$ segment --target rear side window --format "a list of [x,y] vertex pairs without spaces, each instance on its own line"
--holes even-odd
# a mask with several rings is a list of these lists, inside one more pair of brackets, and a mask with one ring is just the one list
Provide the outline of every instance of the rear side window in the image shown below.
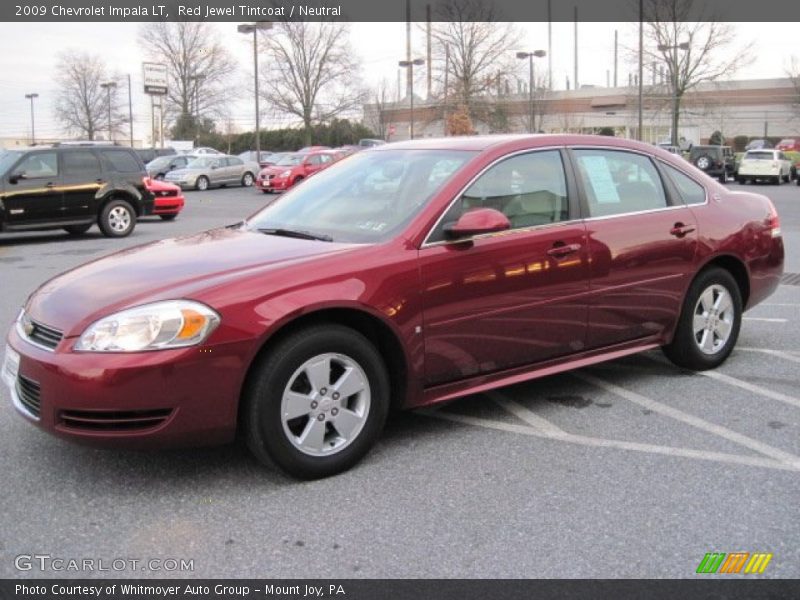
[[107,166],[113,170],[120,173],[135,173],[143,170],[135,156],[130,152],[123,150],[103,150],[102,154],[106,160]]
[[87,150],[65,151],[62,156],[63,166],[65,175],[94,174],[99,174],[100,170],[100,164],[98,159],[93,152]]
[[706,193],[703,187],[689,177],[673,167],[662,163],[662,165],[668,176],[677,189],[682,199],[685,204],[703,204],[706,200]]
[[240,166],[244,164],[242,160],[237,157],[231,157],[227,159],[227,164],[230,166]]
[[642,155],[622,151],[585,149],[573,151],[577,160],[578,174],[583,183],[590,217],[607,216],[660,209],[667,206],[666,196],[658,172],[650,159]]

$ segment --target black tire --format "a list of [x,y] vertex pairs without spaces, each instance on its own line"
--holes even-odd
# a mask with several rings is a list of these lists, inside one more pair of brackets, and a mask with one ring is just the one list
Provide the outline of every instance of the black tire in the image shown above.
[[779,175],[779,176],[772,178],[772,180],[771,182],[775,185],[779,185],[781,184],[783,180],[782,176]]
[[206,191],[209,187],[210,183],[208,178],[204,176],[200,176],[196,179],[195,186],[196,191]]
[[736,182],[739,184],[744,185],[745,183],[745,179],[739,176],[736,177]]
[[242,177],[241,184],[245,187],[250,187],[254,184],[255,180],[253,173],[249,172],[245,172]]
[[724,172],[720,174],[718,178],[719,182],[725,184],[727,181],[727,177],[725,172]]
[[270,194],[271,192],[271,191],[267,189],[263,189],[261,190],[263,194]]
[[64,230],[71,235],[76,236],[83,235],[92,227],[92,223],[81,225],[72,225],[64,227]]
[[[343,326],[331,324],[315,326],[300,330],[282,340],[255,364],[243,396],[242,419],[247,444],[253,454],[263,463],[276,465],[291,476],[301,479],[315,479],[333,475],[353,467],[373,446],[384,426],[390,403],[390,391],[387,372],[383,360],[371,342],[358,332]],[[299,449],[292,440],[285,430],[281,412],[283,395],[290,385],[301,377],[296,374],[301,366],[324,354],[343,356],[357,364],[365,375],[368,383],[369,401],[362,427],[344,447],[336,451],[322,450],[331,454],[321,456],[313,456]],[[298,417],[300,431],[309,426],[316,419],[311,414]],[[325,436],[338,435],[334,422],[325,424]],[[321,405],[331,393],[326,396],[317,394]]]
[[118,238],[125,237],[131,234],[135,227],[137,216],[131,204],[124,200],[118,199],[112,199],[104,205],[98,219],[98,225],[102,232],[107,237],[113,237]]
[[162,220],[167,221],[171,221],[175,220],[178,215],[176,214],[166,214],[162,215],[159,215]]
[[[716,267],[711,267],[700,272],[690,286],[685,297],[681,313],[672,342],[662,347],[664,354],[675,364],[681,367],[694,370],[704,370],[716,368],[725,361],[735,346],[741,325],[742,309],[741,293],[733,276],[726,270]],[[728,337],[721,346],[707,353],[701,350],[694,329],[695,311],[700,308],[700,297],[710,289],[724,288],[730,298],[733,312]],[[698,315],[699,319],[703,317],[702,313]]]

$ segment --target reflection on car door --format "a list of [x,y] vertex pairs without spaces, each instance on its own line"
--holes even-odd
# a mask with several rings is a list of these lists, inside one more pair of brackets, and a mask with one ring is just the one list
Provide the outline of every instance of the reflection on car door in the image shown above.
[[210,161],[210,165],[208,170],[210,181],[215,185],[226,183],[227,174],[226,173],[226,164],[224,159],[220,158],[212,158]]
[[600,149],[577,149],[572,151],[583,194],[591,262],[588,348],[595,348],[661,334],[672,327],[680,311],[684,291],[693,270],[698,235],[696,219],[688,207],[667,193],[659,173],[649,157],[631,152]]
[[[17,165],[10,170],[5,182],[6,190],[3,194],[2,200],[5,207],[7,223],[11,226],[63,220],[63,196],[58,168],[58,157],[55,151],[37,152],[26,154]],[[15,183],[11,183],[11,175],[21,175]]]
[[[582,350],[585,342],[587,314],[586,296],[589,269],[585,227],[580,219],[573,219],[577,205],[570,206],[568,187],[561,154],[557,149],[519,155],[504,159],[487,170],[452,205],[419,253],[424,305],[426,385],[436,385],[466,377],[529,364]],[[511,222],[512,230],[456,243],[447,241],[443,233],[444,223],[455,221],[463,212],[480,207],[494,208],[504,213]]]

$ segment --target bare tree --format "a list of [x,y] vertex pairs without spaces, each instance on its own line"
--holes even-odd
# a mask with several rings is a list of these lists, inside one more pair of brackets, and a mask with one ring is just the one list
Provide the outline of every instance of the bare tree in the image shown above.
[[792,107],[796,117],[800,117],[800,62],[797,57],[793,55],[791,58],[790,64],[786,72],[786,74],[790,81],[793,87]]
[[482,0],[445,0],[436,7],[437,18],[432,30],[432,36],[435,41],[433,53],[437,67],[436,80],[441,85],[447,100],[455,106],[465,107],[471,119],[483,119],[492,108],[493,102],[487,97],[500,81],[513,75],[515,64],[514,51],[520,49],[520,36],[516,27],[511,23],[498,22],[494,6]]
[[383,78],[379,84],[370,92],[369,103],[365,111],[365,125],[371,129],[382,139],[387,139],[389,127],[389,119],[387,113],[390,104],[394,104],[391,100],[392,93],[387,79]]
[[54,107],[55,117],[62,123],[65,130],[88,140],[95,140],[98,134],[109,132],[109,114],[112,135],[122,132],[122,127],[127,121],[121,110],[118,100],[118,86],[103,88],[101,84],[111,82],[117,83],[119,76],[110,74],[102,59],[98,56],[83,52],[68,50],[59,55],[55,79],[57,88],[56,98]]
[[644,62],[659,61],[666,65],[666,85],[672,105],[672,145],[678,145],[680,108],[684,95],[700,84],[731,76],[751,54],[748,47],[736,52],[731,51],[736,39],[735,30],[731,24],[713,20],[711,15],[705,15],[696,0],[646,0],[644,10],[646,43]]
[[350,111],[360,108],[366,97],[359,84],[359,67],[357,58],[351,50],[348,39],[349,31],[347,24],[324,21],[316,23],[306,22],[282,22],[261,38],[261,46],[266,53],[267,57],[261,93],[275,112],[296,117],[303,123],[306,145],[312,142],[312,125],[316,122],[325,122]]
[[193,129],[203,122],[224,117],[231,96],[228,84],[237,66],[210,23],[204,22],[151,22],[141,27],[139,34],[139,43],[149,60],[167,65],[168,79],[168,94],[166,100],[166,110],[168,118],[187,131],[179,133],[194,135]]

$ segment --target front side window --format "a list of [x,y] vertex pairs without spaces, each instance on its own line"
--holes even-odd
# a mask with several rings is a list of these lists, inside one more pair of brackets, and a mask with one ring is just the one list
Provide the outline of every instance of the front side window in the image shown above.
[[582,149],[573,151],[576,158],[578,175],[583,184],[590,217],[609,216],[665,208],[667,204],[666,196],[658,172],[650,159],[645,156],[623,151]]
[[454,222],[465,212],[478,208],[491,208],[502,212],[509,220],[512,229],[516,229],[549,224],[567,220],[569,216],[565,174],[560,152],[553,150],[528,153],[505,159],[491,167],[469,186],[443,217],[428,241],[432,242],[445,240],[444,231],[445,226]]
[[58,175],[57,158],[56,152],[48,152],[46,153],[38,153],[29,155],[20,162],[14,170],[14,174],[20,174],[26,179],[53,177]]

